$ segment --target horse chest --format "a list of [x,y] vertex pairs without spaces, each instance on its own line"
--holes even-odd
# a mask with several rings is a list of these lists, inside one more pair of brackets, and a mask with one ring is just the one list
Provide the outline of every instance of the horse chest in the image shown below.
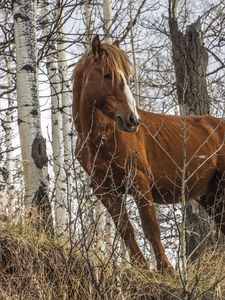
[[138,161],[140,154],[137,149],[129,149],[131,148],[126,146],[122,147],[118,147],[117,142],[112,142],[110,143],[108,139],[107,141],[93,147],[91,151],[92,161],[92,168],[95,169],[95,176],[107,179],[107,184],[115,184],[123,190],[127,180],[127,178],[133,174],[134,174],[137,169]]

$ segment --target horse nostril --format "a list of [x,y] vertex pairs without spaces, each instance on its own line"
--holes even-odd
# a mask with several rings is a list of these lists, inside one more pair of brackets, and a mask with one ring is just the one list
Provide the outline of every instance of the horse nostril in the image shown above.
[[122,127],[124,126],[124,122],[122,116],[121,115],[117,115],[116,118],[116,120],[119,126]]
[[139,122],[135,115],[134,114],[130,114],[129,118],[129,122],[131,126],[136,126],[140,123]]

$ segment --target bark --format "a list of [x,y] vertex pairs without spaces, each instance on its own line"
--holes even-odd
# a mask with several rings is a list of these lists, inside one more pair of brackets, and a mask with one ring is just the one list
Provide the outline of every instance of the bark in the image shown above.
[[[172,52],[176,78],[177,95],[181,113],[182,115],[196,114],[201,115],[210,113],[210,98],[207,91],[207,86],[206,75],[208,60],[208,54],[203,42],[203,37],[201,29],[200,19],[187,27],[185,34],[179,30],[175,12],[170,12],[169,25],[172,44]],[[186,253],[190,260],[196,259],[206,248],[215,244],[217,237],[213,222],[206,213],[204,209],[195,201],[191,201],[186,204]]]
[[91,17],[92,7],[91,2],[90,0],[86,0],[84,4],[84,22],[86,30],[85,35],[85,46],[87,50],[89,50],[91,43],[92,22]]
[[[6,155],[6,162],[5,166],[7,171],[7,176],[6,180],[7,186],[7,203],[8,213],[9,219],[12,219],[13,209],[13,201],[15,200],[14,191],[13,169],[14,165],[13,160],[13,128],[12,128],[14,117],[14,110],[11,109],[14,105],[14,98],[13,93],[9,93],[8,96],[8,110],[6,113],[6,120],[4,130],[5,128],[5,133]],[[7,71],[9,71],[7,75],[7,80],[8,86],[13,86],[12,65],[12,57],[10,57],[5,59]]]
[[133,67],[134,76],[135,92],[135,98],[137,106],[141,105],[140,104],[140,88],[139,77],[138,66],[136,62],[135,46],[134,41],[133,24],[132,7],[132,1],[130,0],[129,2],[130,20],[130,40],[132,49]]
[[48,175],[47,162],[42,166],[37,166],[32,157],[32,146],[36,137],[42,137],[40,121],[40,112],[38,94],[37,65],[36,48],[36,1],[30,1],[26,0],[20,1],[14,1],[14,24],[16,51],[16,73],[18,116],[18,120],[20,140],[24,174],[25,188],[25,206],[30,211],[33,205],[39,209],[41,224],[47,230],[52,233],[53,231],[53,224],[51,212],[51,207],[48,196]]
[[55,180],[55,212],[56,226],[57,232],[61,234],[66,230],[68,221],[67,218],[67,208],[66,181],[66,177],[64,167],[64,147],[63,138],[62,115],[62,110],[61,87],[60,79],[59,75],[57,55],[56,45],[54,39],[51,35],[51,28],[53,16],[52,17],[49,1],[43,0],[41,2],[42,19],[42,23],[43,33],[46,38],[46,44],[48,48],[47,55],[46,60],[47,58],[47,71],[50,84],[51,94],[51,111],[52,141],[53,161],[53,165]]
[[103,26],[104,34],[104,38],[105,42],[110,43],[112,43],[112,4],[111,0],[103,0],[103,22],[104,22]]
[[103,238],[105,233],[104,230],[105,224],[104,209],[102,203],[98,200],[97,199],[95,206],[95,228],[96,232],[95,243],[96,243],[95,248],[97,255],[101,255],[104,254],[104,244],[103,242],[104,238]]
[[196,114],[200,115],[202,114],[210,114],[210,98],[207,91],[206,73],[208,62],[208,55],[203,43],[203,38],[200,26],[200,19],[188,26],[184,35],[178,28],[178,24],[176,19],[170,18],[169,21],[172,45],[173,60],[175,69],[176,79],[177,94],[181,112],[183,115]]
[[[7,174],[7,171],[5,167],[4,158],[4,154],[3,156],[4,151],[3,147],[4,133],[4,127],[2,117],[0,114],[1,119],[0,117],[0,209],[1,207],[0,214],[0,223],[3,218],[4,221],[6,214],[6,204],[7,206],[6,199],[5,200],[6,196],[5,174]],[[1,101],[0,103],[0,110],[1,108]]]
[[71,101],[70,84],[68,73],[67,59],[65,49],[65,45],[63,41],[65,37],[64,28],[64,14],[63,7],[61,1],[59,1],[57,10],[58,22],[58,32],[59,36],[57,44],[58,56],[58,61],[60,84],[61,95],[62,107],[62,121],[63,131],[64,153],[64,168],[66,175],[67,196],[66,194],[67,201],[68,213],[70,217],[69,223],[71,224],[72,217],[71,212],[72,214],[72,209],[71,205],[72,201],[71,197],[72,193],[72,184],[74,179],[72,167],[73,164],[72,159],[72,152],[75,147],[73,144],[72,118],[72,113],[71,109],[72,105]]
[[[12,126],[15,112],[12,108],[14,104],[14,96],[12,91],[7,94],[7,110],[4,118],[2,115],[1,120],[1,125],[2,125],[0,129],[1,133],[0,135],[2,140],[1,141],[5,148],[6,153],[4,159],[2,153],[0,171],[1,169],[1,185],[0,190],[1,196],[0,196],[2,204],[1,207],[4,208],[6,215],[8,215],[8,218],[10,221],[12,217],[13,205],[12,203],[14,198],[13,171],[13,147],[12,143],[13,139],[13,131]],[[14,86],[12,61],[13,57],[11,56],[5,56],[4,59],[7,75],[6,74],[7,85],[9,88]],[[5,28],[7,28],[7,24],[9,16],[8,11],[5,9],[3,12],[4,24]],[[9,45],[6,49],[10,52],[12,51]],[[6,35],[3,42],[7,43]],[[1,102],[0,107],[1,109]]]

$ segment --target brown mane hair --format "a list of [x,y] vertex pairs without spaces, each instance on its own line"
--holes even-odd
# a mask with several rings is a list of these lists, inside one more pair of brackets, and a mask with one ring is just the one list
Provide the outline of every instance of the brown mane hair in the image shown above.
[[104,65],[108,67],[112,73],[115,80],[118,80],[119,73],[120,69],[124,74],[127,80],[130,74],[131,76],[133,72],[133,70],[132,65],[126,53],[121,49],[113,45],[109,44],[104,44],[103,42],[103,46],[107,55],[103,55],[103,61]]
[[[116,80],[118,80],[120,76],[119,71],[123,72],[126,79],[128,79],[131,74],[132,76],[133,72],[133,68],[131,63],[127,55],[123,50],[116,46],[112,44],[103,43],[102,46],[102,60],[104,68],[105,68],[109,69],[112,73],[112,78]],[[79,73],[79,70],[83,68],[90,60],[93,54],[92,51],[91,51],[84,54],[75,67],[73,72],[72,79],[73,80],[75,80],[77,74],[75,73]]]

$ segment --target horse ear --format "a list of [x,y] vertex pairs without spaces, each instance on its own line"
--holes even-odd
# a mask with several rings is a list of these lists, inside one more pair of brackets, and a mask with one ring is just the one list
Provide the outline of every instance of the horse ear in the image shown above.
[[115,46],[119,48],[120,48],[120,40],[118,39],[114,41],[113,44]]
[[96,35],[92,40],[92,51],[95,57],[98,58],[99,58],[103,50],[100,39],[99,40],[99,35]]

